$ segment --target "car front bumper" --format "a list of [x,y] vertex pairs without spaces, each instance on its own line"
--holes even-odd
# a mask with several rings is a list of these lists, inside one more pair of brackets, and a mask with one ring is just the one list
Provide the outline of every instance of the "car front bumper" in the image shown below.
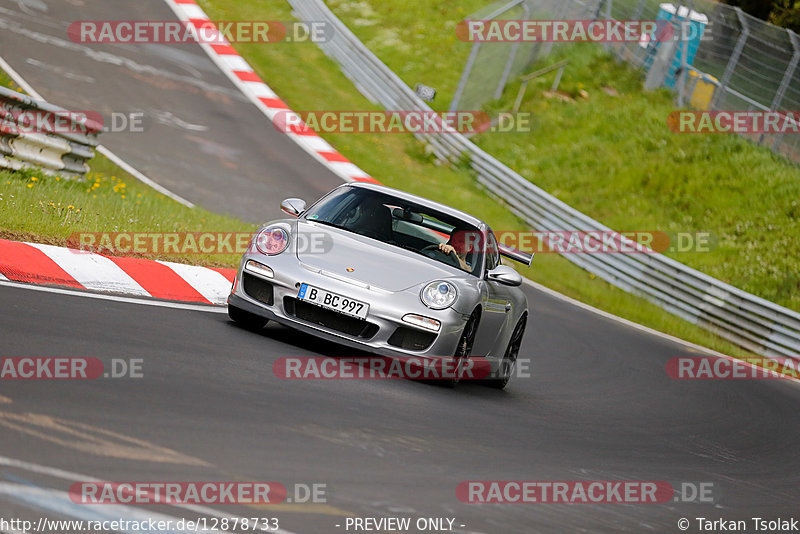
[[[307,267],[291,255],[264,256],[257,254],[244,254],[228,303],[233,306],[311,335],[354,348],[389,357],[452,358],[468,317],[450,308],[443,310],[430,310],[420,301],[418,291],[414,289],[393,292],[348,280],[344,277]],[[371,326],[362,335],[344,332],[323,322],[338,322],[310,320],[297,310],[297,297],[301,282],[370,304],[366,320]],[[419,333],[432,334],[433,339],[428,347],[411,349],[396,345],[398,328],[404,334],[419,337]],[[407,314],[417,314],[440,321],[439,331],[435,333],[401,320]],[[270,278],[243,268],[250,259],[271,268],[275,276]],[[271,287],[271,298],[265,297],[266,289],[247,291],[245,286],[252,280],[244,277],[256,277],[259,281],[250,286],[264,288],[266,283]],[[309,307],[326,310],[313,304],[300,304],[306,312]],[[328,316],[333,312],[323,312]]]

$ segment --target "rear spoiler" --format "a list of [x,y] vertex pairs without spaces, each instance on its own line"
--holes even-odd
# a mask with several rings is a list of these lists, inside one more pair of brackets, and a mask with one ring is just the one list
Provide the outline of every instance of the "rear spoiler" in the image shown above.
[[530,266],[532,262],[535,253],[528,253],[500,243],[498,243],[498,251],[500,255],[526,265],[526,266]]

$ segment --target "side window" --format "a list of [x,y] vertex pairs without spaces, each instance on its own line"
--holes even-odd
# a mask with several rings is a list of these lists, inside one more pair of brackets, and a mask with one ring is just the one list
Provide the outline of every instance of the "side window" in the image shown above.
[[490,230],[487,234],[487,241],[486,252],[487,262],[486,260],[487,271],[496,268],[500,263],[500,259],[497,242],[495,236]]

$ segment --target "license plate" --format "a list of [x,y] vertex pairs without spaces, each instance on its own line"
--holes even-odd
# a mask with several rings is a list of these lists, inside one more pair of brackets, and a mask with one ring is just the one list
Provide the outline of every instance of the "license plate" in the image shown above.
[[369,305],[365,303],[303,283],[300,288],[298,295],[298,299],[313,303],[326,308],[337,311],[344,314],[364,319],[366,318],[369,309]]

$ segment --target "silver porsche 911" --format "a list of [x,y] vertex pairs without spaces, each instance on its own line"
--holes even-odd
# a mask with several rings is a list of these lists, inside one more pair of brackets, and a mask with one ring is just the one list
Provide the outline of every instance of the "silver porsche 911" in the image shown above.
[[259,229],[242,259],[228,302],[229,317],[248,328],[259,329],[270,320],[324,339],[385,356],[451,360],[458,366],[471,357],[488,360],[491,370],[484,382],[494,387],[504,388],[512,375],[528,317],[527,298],[521,290],[522,277],[513,269],[500,263],[501,255],[529,265],[533,255],[499,245],[489,225],[468,214],[423,198],[376,184],[353,183],[339,186],[308,207],[303,200],[292,198],[283,201],[280,208],[293,218],[270,222]]

